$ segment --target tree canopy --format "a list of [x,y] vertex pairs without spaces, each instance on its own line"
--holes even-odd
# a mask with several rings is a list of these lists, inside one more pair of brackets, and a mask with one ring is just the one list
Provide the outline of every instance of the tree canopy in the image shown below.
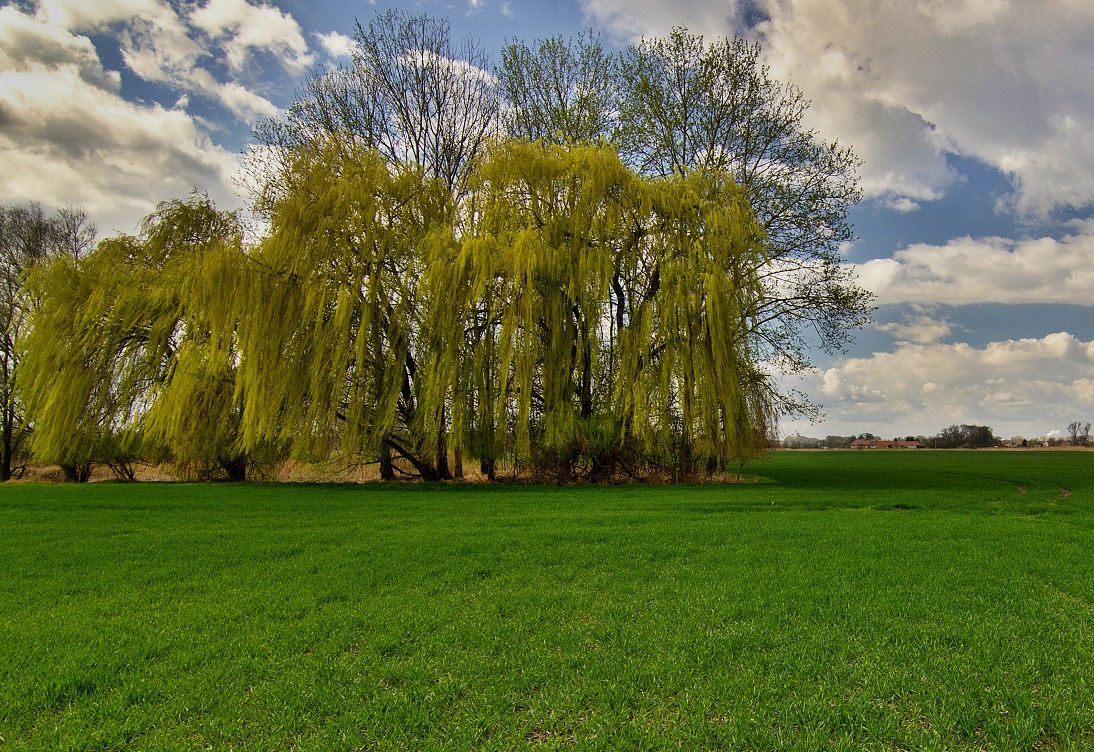
[[27,355],[20,385],[35,423],[30,445],[38,458],[70,469],[75,479],[85,479],[93,462],[111,464],[121,477],[132,477],[132,459],[166,456],[200,476],[220,471],[231,477],[243,477],[248,459],[237,448],[236,435],[240,414],[235,398],[235,371],[238,359],[232,313],[237,302],[242,270],[242,231],[234,214],[218,212],[206,196],[194,196],[188,201],[167,201],[143,222],[141,235],[107,238],[85,257],[59,256],[39,265],[28,284],[40,302],[24,345]]
[[869,298],[838,262],[838,246],[851,237],[846,210],[858,199],[853,153],[803,128],[801,92],[770,79],[756,45],[735,39],[708,43],[682,29],[611,55],[593,35],[507,44],[496,69],[472,41],[455,44],[445,21],[390,11],[357,28],[352,63],[311,74],[287,114],[260,124],[246,176],[267,234],[247,241],[237,214],[220,212],[205,197],[163,203],[135,237],[110,238],[85,257],[51,260],[31,277],[41,303],[28,336],[25,391],[36,421],[33,446],[42,458],[70,464],[156,452],[189,467],[239,477],[265,457],[379,463],[383,478],[445,479],[461,475],[465,456],[494,478],[500,461],[540,478],[609,480],[630,476],[686,477],[762,454],[778,414],[810,406],[775,387],[773,371],[807,368],[809,347],[839,348],[867,315]]

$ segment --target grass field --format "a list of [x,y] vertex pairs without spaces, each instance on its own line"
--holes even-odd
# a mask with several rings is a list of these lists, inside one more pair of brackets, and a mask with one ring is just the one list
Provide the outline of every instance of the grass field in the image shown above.
[[0,487],[0,750],[388,750],[631,749],[850,750],[1094,749],[1094,452],[782,452],[746,469],[757,481],[731,486],[650,487],[417,486],[21,485]]

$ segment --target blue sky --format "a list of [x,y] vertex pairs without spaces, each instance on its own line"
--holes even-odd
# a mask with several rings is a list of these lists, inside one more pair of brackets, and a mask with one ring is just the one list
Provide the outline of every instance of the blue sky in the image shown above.
[[1094,5],[1086,0],[423,0],[0,0],[0,201],[84,206],[105,234],[131,232],[158,201],[206,190],[225,209],[244,204],[236,177],[253,122],[287,107],[304,72],[343,60],[354,23],[393,7],[447,17],[459,36],[472,36],[495,57],[503,41],[595,30],[613,47],[681,25],[710,38],[738,33],[760,39],[773,76],[797,85],[813,103],[806,119],[822,138],[850,145],[863,160],[860,176],[865,198],[852,215],[858,239],[844,250],[864,286],[878,294],[876,324],[862,331],[848,352],[834,356],[816,353],[816,373],[786,382],[824,405],[821,424],[785,419],[781,431],[820,436],[868,431],[885,437],[935,433],[954,422],[990,425],[1001,436],[1045,436],[1075,420],[1094,421],[1094,86]]

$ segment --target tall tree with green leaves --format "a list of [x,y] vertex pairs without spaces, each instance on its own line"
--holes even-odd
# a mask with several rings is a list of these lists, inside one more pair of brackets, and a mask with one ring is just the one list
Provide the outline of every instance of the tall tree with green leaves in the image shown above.
[[165,455],[200,476],[245,477],[251,456],[238,450],[237,433],[240,413],[235,394],[234,374],[238,358],[232,314],[242,271],[242,231],[236,214],[218,211],[206,196],[194,196],[188,201],[165,202],[143,222],[140,237],[120,236],[104,240],[89,255],[57,257],[39,266],[30,283],[39,301],[26,342],[26,365],[21,381],[35,425],[32,448],[39,461],[61,464],[70,480],[86,480],[92,463],[108,463],[123,477],[133,477],[131,462],[140,456]]
[[244,438],[251,448],[265,441],[287,442],[300,458],[320,458],[336,451],[344,456],[379,459],[391,452],[405,463],[384,468],[389,478],[400,467],[431,481],[451,476],[440,436],[444,426],[424,422],[419,411],[427,381],[431,352],[422,328],[427,302],[421,298],[422,248],[431,232],[451,224],[450,191],[443,181],[414,168],[391,164],[376,151],[333,138],[327,143],[300,147],[277,202],[270,207],[271,233],[255,251],[239,338],[242,354],[239,387],[245,403]]
[[29,330],[29,319],[37,301],[27,285],[27,278],[35,266],[57,256],[77,257],[88,250],[94,242],[95,228],[83,210],[67,208],[48,216],[40,205],[32,203],[20,206],[0,206],[0,481],[9,480],[20,471],[26,441],[32,429],[18,385],[22,342]]
[[562,146],[514,141],[498,146],[476,174],[473,193],[477,210],[473,231],[457,245],[438,245],[425,281],[433,308],[431,330],[438,335],[440,379],[453,406],[455,437],[475,448],[484,444],[474,427],[496,426],[496,433],[511,438],[507,454],[565,482],[576,477],[606,480],[615,474],[659,467],[684,476],[709,463],[716,468],[731,458],[747,460],[762,452],[772,411],[770,384],[753,362],[746,322],[761,301],[762,287],[754,271],[764,251],[762,233],[741,191],[727,175],[694,172],[678,178],[645,178],[628,169],[610,146]]
[[[462,217],[467,177],[483,147],[497,134],[498,96],[487,55],[474,41],[454,41],[448,21],[394,10],[377,16],[366,25],[357,24],[352,64],[310,75],[294,104],[284,117],[261,122],[255,133],[265,147],[251,166],[259,211],[272,215],[297,199],[282,192],[294,183],[303,153],[317,154],[340,148],[342,161],[353,164],[364,151],[375,151],[396,173],[420,175],[421,179],[445,187],[445,222],[453,222]],[[392,451],[413,473],[446,477],[451,474],[445,451],[429,459],[420,455],[419,438],[407,439],[416,429],[404,421],[400,431],[379,446],[382,476],[392,478],[400,467],[392,462]],[[412,354],[406,365],[408,398],[403,400],[403,415],[413,416],[423,374]],[[415,316],[405,317],[410,339],[420,340]],[[402,311],[401,304],[392,304],[391,311]],[[435,184],[427,190],[436,197]]]

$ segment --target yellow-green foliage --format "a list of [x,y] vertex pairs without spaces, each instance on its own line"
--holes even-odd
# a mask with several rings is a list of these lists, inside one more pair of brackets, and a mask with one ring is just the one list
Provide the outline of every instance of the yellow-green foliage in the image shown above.
[[434,224],[445,222],[446,194],[437,181],[429,180],[415,169],[398,169],[385,163],[376,153],[341,143],[330,143],[318,150],[303,150],[297,155],[285,189],[271,207],[272,233],[255,252],[246,293],[246,313],[239,330],[242,351],[240,393],[245,405],[244,440],[249,447],[270,439],[291,443],[297,454],[309,456],[340,448],[343,452],[376,454],[382,440],[408,418],[422,381],[415,377],[420,347],[422,240]]
[[59,259],[43,267],[33,281],[43,302],[28,343],[27,397],[37,417],[34,448],[42,458],[60,461],[75,450],[90,458],[105,439],[136,435],[185,464],[231,460],[282,446],[309,460],[338,454],[368,460],[392,450],[425,477],[441,477],[450,447],[489,462],[507,457],[560,475],[602,478],[650,467],[682,471],[755,456],[763,447],[770,416],[768,379],[754,365],[748,331],[760,302],[764,237],[742,192],[726,174],[697,172],[660,180],[638,176],[606,145],[563,146],[513,141],[496,144],[477,165],[462,197],[415,166],[393,164],[352,140],[335,138],[295,150],[277,185],[262,194],[271,230],[259,245],[245,250],[238,220],[202,199],[165,204],[144,223],[140,237],[111,239],[82,261]]
[[[499,146],[475,173],[473,227],[457,250],[432,260],[427,278],[437,328],[447,330],[444,362],[467,358],[476,372],[491,374],[491,384],[460,377],[458,369],[449,368],[457,433],[476,406],[487,402],[500,429],[515,437],[517,457],[533,455],[533,442],[555,462],[570,463],[583,454],[595,463],[630,442],[646,454],[684,454],[684,458],[749,459],[763,449],[770,410],[766,380],[753,366],[746,329],[762,294],[755,271],[762,263],[763,235],[742,193],[727,175],[694,173],[678,178],[648,180],[628,169],[609,146],[560,146],[512,142]],[[476,314],[482,322],[467,354],[462,330]]]
[[23,385],[35,423],[32,448],[40,460],[66,463],[102,459],[112,449],[133,450],[139,436],[148,452],[160,445],[182,464],[230,459],[237,453],[235,429],[240,414],[234,403],[235,350],[233,309],[238,293],[243,257],[241,227],[233,214],[218,212],[204,196],[165,203],[143,223],[141,237],[122,236],[103,241],[82,260],[61,256],[38,269],[31,282],[40,301],[26,345],[27,361]]

